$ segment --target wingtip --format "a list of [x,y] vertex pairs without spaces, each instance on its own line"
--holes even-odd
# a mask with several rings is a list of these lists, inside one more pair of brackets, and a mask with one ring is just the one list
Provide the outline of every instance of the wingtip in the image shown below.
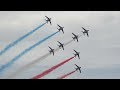
[[77,50],[72,49],[75,51]]

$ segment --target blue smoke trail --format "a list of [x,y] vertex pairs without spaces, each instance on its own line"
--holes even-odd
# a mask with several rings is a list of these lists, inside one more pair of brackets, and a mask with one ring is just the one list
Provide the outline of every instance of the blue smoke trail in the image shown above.
[[53,36],[59,32],[59,31],[56,32],[46,37],[38,42],[32,46],[26,49],[21,53],[14,58],[9,62],[6,64],[1,66],[0,68],[0,72],[1,72],[5,69],[10,66],[21,57],[26,53],[31,50],[45,41]]
[[6,46],[1,52],[0,50],[0,55],[1,55],[11,48],[12,47],[16,45],[16,44],[24,39],[36,31],[47,23],[46,21],[45,23],[44,23],[33,30],[24,35],[15,41]]

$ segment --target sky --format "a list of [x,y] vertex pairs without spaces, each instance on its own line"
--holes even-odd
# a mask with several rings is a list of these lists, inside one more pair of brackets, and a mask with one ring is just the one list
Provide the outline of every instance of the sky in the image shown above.
[[[6,79],[10,75],[29,63],[42,56],[49,52],[48,50],[49,50],[48,46],[51,46],[53,48],[57,48],[57,41],[64,43],[72,39],[72,33],[78,34],[83,36],[79,37],[79,42],[75,41],[66,46],[64,52],[61,48],[57,53],[56,51],[55,56],[50,55],[46,58],[40,62],[37,63],[33,65],[28,69],[24,70],[15,76],[11,78],[16,79],[29,79],[36,75],[61,62],[73,56],[73,49],[77,50],[80,54],[81,59],[75,58],[69,62],[58,68],[52,72],[42,78],[45,79],[55,79],[65,74],[74,70],[75,68],[74,64],[76,64],[80,66],[82,71],[82,73],[76,72],[65,78],[68,79],[119,79],[120,77],[120,29],[120,12],[118,11],[0,11],[0,52],[6,46],[28,32],[32,30],[45,22],[45,16],[51,17],[52,19],[52,25],[48,24],[46,24],[41,28],[37,31],[25,39],[20,42],[5,53],[1,56],[0,57],[0,66],[8,62],[13,58],[24,50],[37,42],[43,38],[57,31],[57,24],[58,24],[65,27],[64,28],[65,34],[59,33],[54,36],[40,45],[36,47],[29,52],[24,55],[18,60],[1,75],[0,76],[1,79]],[[83,35],[82,30],[81,26],[89,30],[89,37]]]

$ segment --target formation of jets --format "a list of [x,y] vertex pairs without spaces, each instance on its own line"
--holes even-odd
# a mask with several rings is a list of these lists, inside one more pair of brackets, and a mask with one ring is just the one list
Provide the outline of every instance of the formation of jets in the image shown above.
[[[82,27],[83,30],[85,30],[81,32],[85,35],[86,33],[89,38],[89,36],[88,31],[90,31]],[[57,24],[59,28],[57,28],[58,30],[63,32],[64,35],[64,31],[63,28],[65,28]],[[47,24],[49,22],[52,26],[51,20],[52,19],[46,16],[44,17],[48,18],[46,20]],[[74,40],[76,39],[78,43],[78,35],[76,35],[73,33],[71,33],[75,36],[71,38],[75,39]]]
[[[75,37],[72,37],[75,42],[75,39],[78,43],[79,41],[78,39],[79,37],[80,36],[73,33],[71,34]],[[89,36],[88,31],[90,31],[82,27],[82,29],[85,31],[81,31],[84,35],[86,34],[89,38]],[[64,35],[64,30],[63,29],[65,28],[57,24],[57,26],[60,28],[56,28],[60,31],[58,32],[62,31]],[[75,57],[77,56],[80,60],[80,54],[79,56],[80,52],[78,52],[75,50],[73,51],[76,53],[73,53]],[[60,44],[58,45],[61,50],[61,47],[64,51],[64,44],[58,41],[56,41]],[[46,16],[44,17],[48,18],[46,20],[47,24],[49,22],[52,26],[51,20],[52,19]],[[48,46],[50,50],[51,51],[49,51],[51,55],[52,53],[54,57],[54,49]],[[75,66],[78,68],[75,68],[77,72],[79,69],[80,74],[81,72],[81,67],[79,67],[79,66],[75,64]]]

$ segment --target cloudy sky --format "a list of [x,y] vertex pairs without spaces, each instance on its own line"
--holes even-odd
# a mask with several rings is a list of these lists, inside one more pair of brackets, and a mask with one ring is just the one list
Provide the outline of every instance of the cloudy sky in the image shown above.
[[[9,75],[15,72],[25,65],[46,54],[49,50],[48,46],[51,46],[53,48],[57,48],[57,41],[60,41],[64,43],[72,39],[72,32],[76,34],[82,35],[79,39],[79,42],[73,42],[66,46],[65,45],[65,50],[60,50],[56,52],[54,57],[51,55],[40,62],[33,65],[33,66],[26,70],[24,70],[12,78],[21,78],[28,79],[55,65],[59,63],[64,60],[73,56],[73,49],[74,49],[80,52],[80,55],[81,59],[76,58],[60,67],[49,74],[43,77],[45,79],[55,79],[60,76],[69,72],[73,71],[75,67],[74,64],[78,64],[81,68],[82,69],[82,73],[76,72],[65,79],[81,79],[86,78],[84,79],[109,78],[111,79],[116,78],[120,78],[120,29],[120,12],[118,11],[63,11],[10,11],[0,11],[0,50],[3,50],[9,43],[14,41],[39,25],[44,23],[45,21],[45,17],[46,15],[52,18],[52,25],[47,24],[45,25],[36,32],[20,42],[15,46],[13,47],[1,56],[0,57],[0,66],[6,63],[25,49],[29,47],[37,42],[43,38],[57,31],[57,24],[59,24],[64,27],[65,34],[59,33],[54,36],[50,39],[46,41],[29,52],[27,53],[23,56],[17,61],[8,69],[5,71],[3,75],[0,75],[0,78],[8,78]],[[89,37],[83,36],[81,31],[82,31],[82,27],[83,27],[90,30],[89,33]]]

